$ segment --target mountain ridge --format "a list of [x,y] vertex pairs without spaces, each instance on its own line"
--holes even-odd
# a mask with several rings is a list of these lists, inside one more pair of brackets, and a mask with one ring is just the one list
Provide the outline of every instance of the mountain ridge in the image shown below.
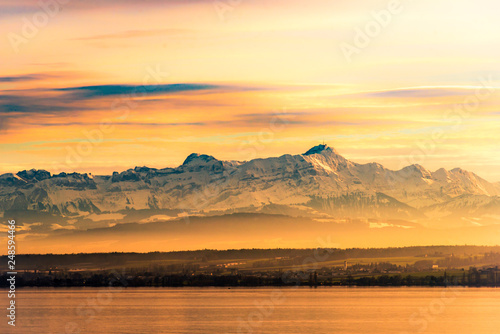
[[[212,212],[230,212],[236,209],[253,208],[257,209],[275,205],[289,207],[291,211],[302,210],[306,216],[314,212],[319,216],[417,220],[436,216],[435,209],[462,195],[491,198],[492,203],[489,207],[483,200],[460,202],[465,206],[481,203],[481,214],[485,216],[495,216],[497,207],[495,197],[500,195],[500,183],[491,183],[470,172],[457,168],[446,170],[442,168],[432,172],[419,165],[411,165],[398,170],[391,170],[378,163],[361,164],[348,160],[326,144],[321,144],[311,148],[303,154],[256,159],[244,162],[219,160],[208,154],[191,153],[179,167],[163,168],[137,167],[107,175],[93,175],[89,173],[66,173],[52,174],[47,171],[34,169],[0,175],[0,212],[18,211],[44,212],[70,219],[78,219],[94,215],[113,214],[129,210],[179,210],[188,214],[206,214]],[[470,214],[475,208],[461,210]]]

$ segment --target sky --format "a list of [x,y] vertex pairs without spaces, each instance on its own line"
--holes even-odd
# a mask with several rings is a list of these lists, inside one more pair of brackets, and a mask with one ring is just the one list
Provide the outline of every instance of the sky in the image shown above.
[[395,170],[416,162],[431,170],[460,167],[474,172],[490,181],[500,181],[500,94],[500,42],[499,3],[492,0],[473,1],[457,0],[388,1],[208,0],[134,1],[58,0],[5,0],[0,3],[0,141],[0,174],[35,168],[55,173],[72,171],[105,174],[145,165],[158,168],[178,166],[192,152],[210,154],[221,160],[243,160],[287,154],[299,154],[324,141],[348,159],[361,163],[375,161]]

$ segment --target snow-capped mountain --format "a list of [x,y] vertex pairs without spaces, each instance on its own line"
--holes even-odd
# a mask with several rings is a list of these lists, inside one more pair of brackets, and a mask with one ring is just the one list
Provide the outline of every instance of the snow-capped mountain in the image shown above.
[[[144,167],[138,167],[106,176],[94,176],[90,174],[64,173],[53,175],[43,170],[22,171],[15,174],[0,175],[0,212],[29,212],[69,218],[90,216],[94,217],[140,210],[155,212],[159,210],[179,210],[191,214],[206,215],[214,213],[274,211],[296,215],[340,218],[352,217],[407,219],[423,219],[439,215],[436,211],[454,210],[453,203],[459,201],[465,206],[479,207],[477,201],[465,201],[461,198],[480,198],[482,214],[496,214],[487,210],[498,210],[499,183],[490,183],[474,174],[457,168],[449,171],[442,169],[432,172],[419,165],[412,165],[396,171],[388,169],[377,163],[360,164],[347,160],[334,149],[324,145],[317,145],[303,154],[250,160],[246,162],[221,161],[212,156],[193,153],[179,167],[159,169]],[[484,202],[489,200],[494,203],[488,207]],[[467,208],[468,213],[474,208]]]

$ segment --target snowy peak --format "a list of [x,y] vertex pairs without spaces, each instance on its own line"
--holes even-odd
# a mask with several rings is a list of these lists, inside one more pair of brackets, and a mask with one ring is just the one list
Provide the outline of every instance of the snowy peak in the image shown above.
[[413,175],[415,175],[421,178],[430,179],[432,178],[431,172],[426,169],[422,166],[418,164],[414,164],[409,166],[402,168],[404,169],[400,170],[408,176]]
[[27,181],[18,176],[11,173],[7,173],[7,174],[0,175],[0,186],[8,187],[12,187],[21,186],[27,183]]
[[311,164],[315,170],[319,171],[323,171],[329,174],[333,173],[335,176],[340,169],[344,169],[353,164],[340,155],[332,148],[325,144],[320,144],[310,149],[302,155],[303,159]]
[[35,182],[44,180],[50,178],[51,176],[50,172],[44,170],[40,170],[32,169],[30,170],[25,170],[21,171],[16,174],[18,176],[24,180],[29,181],[33,181]]
[[333,153],[337,154],[337,152],[333,149],[328,146],[329,145],[323,144],[321,144],[313,147],[303,154],[304,155],[306,156],[316,154]]
[[213,161],[218,161],[212,156],[203,154],[193,153],[192,152],[185,160],[182,165],[203,165]]
[[187,157],[182,165],[177,168],[180,172],[197,173],[201,172],[210,174],[213,173],[220,173],[225,169],[223,162],[217,159],[212,156],[204,154],[192,153]]
[[436,172],[431,173],[433,178],[437,181],[447,183],[451,182],[450,174],[446,169],[442,168],[439,169],[435,171]]

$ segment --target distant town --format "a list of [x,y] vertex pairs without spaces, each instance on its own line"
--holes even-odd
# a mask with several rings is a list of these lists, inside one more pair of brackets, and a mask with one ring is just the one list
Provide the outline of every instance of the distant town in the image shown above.
[[[114,286],[137,287],[169,287],[210,286],[234,287],[241,286],[443,286],[455,285],[497,287],[499,283],[500,247],[458,246],[431,246],[377,249],[276,249],[208,250],[177,252],[72,254],[60,255],[18,255],[17,287],[97,287]],[[2,271],[2,277],[7,278],[7,271]]]

